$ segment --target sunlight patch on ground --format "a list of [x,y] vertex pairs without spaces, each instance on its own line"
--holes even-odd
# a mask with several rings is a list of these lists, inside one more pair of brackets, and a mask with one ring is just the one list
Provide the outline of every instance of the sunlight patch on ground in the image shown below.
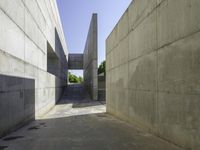
[[36,119],[39,119],[37,120],[51,119],[58,118],[62,118],[74,116],[78,116],[92,114],[104,113],[106,112],[106,108],[105,104],[95,103],[94,104],[92,103],[87,104],[86,106],[77,104],[78,103],[69,103],[67,104],[57,105],[49,112],[44,116]]

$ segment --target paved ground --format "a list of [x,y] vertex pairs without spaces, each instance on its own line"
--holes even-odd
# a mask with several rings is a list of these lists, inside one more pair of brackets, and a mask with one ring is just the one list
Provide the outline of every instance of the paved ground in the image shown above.
[[7,136],[0,140],[0,150],[66,150],[181,150],[181,149],[156,137],[146,133],[142,132],[130,125],[122,121],[118,120],[111,116],[105,113],[105,105],[99,102],[83,101],[81,102],[77,101],[75,102],[62,100],[58,105],[42,118],[40,118],[21,129]]

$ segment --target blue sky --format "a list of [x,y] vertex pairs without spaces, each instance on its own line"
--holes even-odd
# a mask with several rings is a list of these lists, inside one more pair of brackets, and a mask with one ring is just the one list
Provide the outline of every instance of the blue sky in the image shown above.
[[[111,32],[114,27],[131,2],[133,0],[57,0],[58,8],[59,10],[62,23],[66,41],[67,43],[68,49],[70,53],[82,53],[84,49],[88,31],[92,13],[98,13],[98,64],[100,64],[104,59],[105,61],[105,43],[106,39]],[[78,75],[80,75],[83,73],[80,71],[74,71],[72,72]]]

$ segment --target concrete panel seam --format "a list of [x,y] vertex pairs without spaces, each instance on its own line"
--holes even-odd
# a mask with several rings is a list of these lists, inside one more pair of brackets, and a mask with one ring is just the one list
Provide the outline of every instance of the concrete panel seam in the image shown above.
[[[47,39],[45,34],[44,33],[41,29],[37,21],[36,21],[34,17],[27,6],[24,2],[25,1],[21,0],[25,8],[29,14],[30,15],[37,26],[37,27],[41,32],[46,39]],[[46,24],[46,21],[44,17],[45,22]]]
[[119,20],[116,24],[111,32],[106,39],[107,42],[107,40],[112,34],[118,25],[120,21],[126,12],[127,14],[129,7],[129,6],[133,4],[135,1],[134,0],[132,1],[131,2],[128,7],[125,11],[125,13],[123,14],[122,15],[119,19]]
[[46,72],[47,71],[43,69],[38,67],[39,66],[36,66],[25,61],[21,59],[6,52],[1,49],[0,48],[0,53],[1,53],[9,57],[11,57],[16,60],[21,61],[19,62],[24,63],[25,66],[26,64],[34,67],[39,70],[44,71],[42,72]]
[[[110,51],[105,53],[108,54],[112,51],[117,47],[119,46],[119,42],[120,43],[127,38],[128,35],[137,28],[140,24],[144,22],[146,18],[147,19],[160,5],[161,4],[158,5],[151,10],[151,12],[150,12],[139,22],[138,22],[137,26],[136,24],[134,28],[131,28],[131,30],[129,30],[127,34],[125,34],[127,35],[122,38],[121,37],[121,41],[120,39],[119,41],[113,48],[109,50]],[[116,28],[119,22],[118,22],[116,26],[113,30],[109,36],[113,34],[112,33]]]
[[46,53],[34,42],[36,41],[33,41],[27,33],[14,21],[10,16],[11,15],[8,15],[0,6],[0,9],[12,22],[19,28],[21,32],[25,34],[27,38],[28,36],[29,40],[31,40],[40,51],[44,54]]
[[155,52],[156,50],[158,52],[163,50],[163,48],[167,47],[173,44],[174,43],[175,43],[184,39],[186,39],[194,35],[199,33],[200,31],[200,30],[196,31],[190,34],[178,39],[174,41],[164,45],[160,47],[149,52],[147,52],[143,54],[142,55],[135,58],[129,60],[117,66],[111,68],[106,71],[110,71],[114,69],[127,63],[128,62],[134,61],[138,59],[140,59],[140,58]]

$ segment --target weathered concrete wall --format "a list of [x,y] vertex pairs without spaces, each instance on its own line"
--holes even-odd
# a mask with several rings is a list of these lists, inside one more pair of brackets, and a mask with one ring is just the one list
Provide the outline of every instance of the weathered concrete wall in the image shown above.
[[106,41],[106,69],[107,107],[107,111],[123,119],[131,122],[144,129],[148,130],[165,139],[172,142],[187,148],[196,149],[200,149],[200,76],[200,20],[199,16],[200,12],[200,0],[134,0],[124,14]]
[[68,57],[68,69],[79,70],[83,69],[83,54],[69,54]]
[[97,14],[93,14],[88,34],[84,51],[84,63],[83,67],[84,71],[84,84],[86,89],[89,93],[90,94],[92,99],[95,100],[99,99],[98,98],[98,84],[97,69],[98,59],[97,55],[98,51],[98,41],[97,37],[98,35],[97,18]]
[[[59,98],[62,92],[62,88],[66,81],[66,72],[67,66],[66,55],[68,55],[63,33],[57,8],[56,0],[0,0],[0,75],[0,136],[12,129],[13,129],[31,119],[33,119],[37,116],[42,114],[51,108]],[[54,72],[50,71],[52,66],[52,61],[50,51],[57,57],[56,68],[58,69]],[[50,46],[52,50],[48,50]],[[48,61],[51,62],[47,65]],[[46,46],[48,42],[49,46]]]

